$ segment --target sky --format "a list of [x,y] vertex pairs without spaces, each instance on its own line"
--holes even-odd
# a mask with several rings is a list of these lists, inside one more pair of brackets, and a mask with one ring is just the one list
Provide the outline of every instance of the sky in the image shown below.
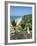
[[10,6],[10,16],[23,16],[28,14],[32,14],[32,7],[28,7],[20,6]]

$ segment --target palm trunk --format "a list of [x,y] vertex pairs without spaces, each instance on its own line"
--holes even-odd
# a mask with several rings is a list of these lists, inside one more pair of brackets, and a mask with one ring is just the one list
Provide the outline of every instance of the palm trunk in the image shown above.
[[27,27],[27,31],[29,35],[30,34],[29,27]]

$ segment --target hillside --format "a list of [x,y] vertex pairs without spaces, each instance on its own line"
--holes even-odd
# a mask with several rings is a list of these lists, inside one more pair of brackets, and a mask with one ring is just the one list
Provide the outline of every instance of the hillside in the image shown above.
[[32,14],[28,14],[30,15],[25,15],[23,16],[21,21],[20,24],[23,28],[26,26],[31,26],[29,28],[33,29],[32,28]]
[[[32,37],[32,14],[28,14],[30,15],[26,15],[22,16],[22,20],[21,18],[18,19],[17,23],[15,22],[16,21],[11,22],[10,29],[10,38],[11,40],[16,39],[14,40],[19,39],[31,39]],[[17,27],[17,24],[18,23],[20,23],[18,25]]]

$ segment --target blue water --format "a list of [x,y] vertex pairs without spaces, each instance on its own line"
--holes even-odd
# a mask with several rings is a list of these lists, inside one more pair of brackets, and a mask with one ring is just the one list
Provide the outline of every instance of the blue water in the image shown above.
[[21,17],[22,16],[10,16],[10,21],[12,21],[17,19]]

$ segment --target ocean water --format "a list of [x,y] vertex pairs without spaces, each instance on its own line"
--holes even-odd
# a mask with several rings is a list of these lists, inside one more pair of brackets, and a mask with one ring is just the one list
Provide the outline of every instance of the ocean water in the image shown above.
[[10,16],[10,21],[12,21],[20,18],[22,16]]

